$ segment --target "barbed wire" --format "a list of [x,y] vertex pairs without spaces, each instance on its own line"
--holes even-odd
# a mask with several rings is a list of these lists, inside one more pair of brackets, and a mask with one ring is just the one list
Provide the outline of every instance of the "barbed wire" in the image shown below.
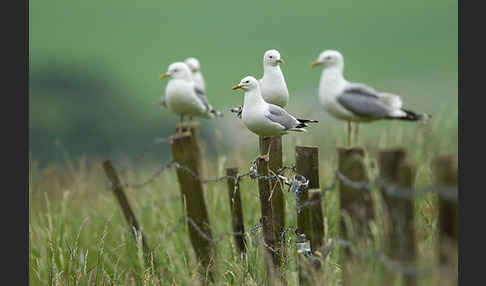
[[[122,185],[131,188],[141,188],[150,184],[156,180],[164,170],[171,169],[182,170],[203,184],[224,182],[229,179],[235,180],[234,188],[237,189],[239,180],[247,177],[254,180],[272,180],[277,179],[288,186],[288,191],[294,194],[296,199],[296,208],[298,212],[304,208],[321,203],[321,198],[301,202],[298,195],[308,188],[309,181],[303,176],[297,173],[295,165],[284,165],[271,175],[258,174],[256,161],[251,162],[248,172],[232,176],[226,175],[214,178],[202,178],[190,168],[172,160],[160,166],[147,180],[140,183]],[[348,240],[334,239],[328,246],[321,248],[321,255],[314,255],[310,248],[309,241],[298,232],[295,227],[291,226],[280,232],[278,241],[283,242],[288,231],[295,230],[297,251],[302,254],[315,266],[316,259],[322,262],[337,248],[348,248],[352,254],[361,259],[376,261],[380,263],[388,270],[410,276],[423,276],[431,270],[421,269],[416,266],[393,260],[387,257],[383,251],[372,251],[359,249],[354,243]],[[320,189],[322,193],[335,190],[340,183],[357,191],[365,191],[369,192],[377,188],[381,190],[385,195],[402,199],[411,199],[428,194],[434,193],[447,200],[457,201],[457,187],[434,185],[419,189],[403,187],[378,177],[371,181],[354,181],[336,170],[333,177],[331,185]],[[179,219],[177,225],[164,236],[170,237],[186,220],[192,226],[202,238],[214,244],[219,243],[229,236],[242,236],[249,237],[258,233],[263,227],[261,221],[255,225],[247,232],[224,232],[217,235],[213,238],[200,228],[192,218],[188,217]],[[257,240],[251,240],[253,244],[260,242],[265,248],[274,253],[280,253],[280,247],[276,247],[266,244],[263,237]],[[285,171],[292,171],[294,176],[283,176]],[[171,139],[159,140],[164,143]]]
[[[409,276],[423,277],[430,274],[435,271],[434,269],[420,268],[416,265],[395,260],[388,258],[383,250],[374,251],[367,249],[361,249],[357,247],[355,243],[349,240],[339,239],[332,239],[328,245],[319,249],[319,254],[315,254],[316,252],[311,250],[310,241],[293,226],[289,226],[280,233],[280,241],[283,241],[284,236],[292,230],[294,230],[297,253],[303,254],[312,265],[324,263],[331,253],[339,248],[349,249],[352,255],[362,260],[378,262],[384,266],[387,270]],[[178,219],[176,225],[172,227],[170,231],[165,235],[166,239],[181,227],[186,220],[197,232],[201,237],[211,243],[216,244],[222,241],[227,237],[240,236],[248,237],[259,233],[263,227],[261,221],[256,224],[246,232],[224,232],[217,235],[213,238],[200,228],[192,218],[188,217]],[[271,246],[265,243],[264,238],[262,237],[258,240],[251,240],[256,245],[261,245],[270,251],[276,253],[280,253],[281,248]]]
[[386,180],[382,178],[378,177],[373,181],[353,181],[338,171],[336,169],[331,185],[323,188],[322,191],[330,191],[337,188],[338,182],[350,187],[355,190],[360,191],[371,191],[376,188],[380,189],[388,196],[403,199],[412,199],[432,193],[439,195],[443,199],[451,201],[457,201],[457,187],[441,185],[437,184],[420,188],[412,188],[404,187]]

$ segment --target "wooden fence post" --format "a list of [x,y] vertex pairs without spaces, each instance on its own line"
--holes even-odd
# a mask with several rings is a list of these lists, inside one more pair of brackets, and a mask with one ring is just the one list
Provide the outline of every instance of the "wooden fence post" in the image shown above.
[[230,207],[232,218],[232,228],[234,233],[234,241],[239,253],[242,254],[246,252],[245,239],[244,232],[245,234],[242,208],[240,192],[238,176],[238,168],[227,168],[226,170],[228,190],[228,194]]
[[[183,203],[186,207],[186,218],[191,242],[195,251],[197,257],[203,268],[198,270],[203,274],[208,273],[209,279],[213,281],[215,251],[213,242],[209,219],[203,195],[203,189],[202,184],[199,178],[201,174],[201,153],[198,144],[197,133],[191,132],[184,132],[178,135],[174,135],[172,139],[172,150],[174,161],[182,167],[176,169],[182,199]],[[197,127],[193,129],[197,132]]]
[[[272,217],[275,235],[280,249],[284,250],[283,244],[284,240],[279,239],[285,228],[285,201],[281,185],[278,179],[272,179],[270,185],[272,195],[271,199],[272,211]],[[275,174],[283,167],[282,150],[282,136],[275,136],[273,137],[259,137],[260,154],[266,154],[269,150],[269,160],[268,165],[270,170]]]
[[441,156],[433,161],[433,168],[435,180],[435,184],[439,190],[447,190],[448,197],[439,192],[439,211],[438,230],[439,228],[438,239],[439,266],[440,272],[439,285],[457,285],[458,281],[458,261],[457,252],[458,230],[458,220],[457,213],[458,209],[457,196],[457,160],[452,156]]
[[[340,180],[339,186],[340,206],[341,213],[340,216],[340,237],[345,240],[350,240],[354,241],[357,237],[362,238],[371,236],[371,232],[368,226],[369,221],[374,218],[372,199],[370,191],[366,188],[358,189]],[[338,175],[342,175],[354,182],[368,183],[369,179],[364,162],[365,151],[362,147],[341,148],[337,148],[338,158]],[[351,252],[348,247],[340,251],[340,263],[343,267],[343,285],[348,285],[351,277],[350,269],[347,264],[351,261]],[[344,217],[343,212],[350,216],[352,224],[352,229],[347,229]]]
[[321,192],[319,188],[319,172],[318,147],[312,146],[296,146],[296,173],[305,177],[309,182],[307,189],[308,189],[308,195],[307,199],[309,203],[308,205],[309,227],[309,233],[305,234],[310,241],[311,249],[313,253],[321,248],[323,244],[324,234],[323,215],[321,201]]
[[[386,215],[389,219],[385,241],[385,253],[390,259],[401,262],[410,266],[416,265],[417,253],[417,249],[415,236],[414,215],[414,194],[412,189],[414,184],[415,170],[406,160],[406,150],[399,148],[379,152],[380,177],[380,187],[385,205]],[[405,285],[418,285],[417,276],[413,273],[403,273],[403,278]],[[394,273],[387,273],[387,283],[392,283],[397,275]],[[399,194],[392,194],[395,189]]]
[[124,191],[119,178],[110,160],[103,161],[103,167],[105,171],[106,175],[110,181],[112,185],[112,189],[124,214],[126,220],[130,228],[131,233],[136,241],[136,235],[134,229],[141,235],[142,243],[143,250],[145,254],[145,258],[148,262],[150,250],[146,241],[145,235],[141,231],[138,222],[130,205]]
[[298,245],[309,245],[308,254],[306,250],[300,250],[298,259],[299,281],[300,285],[312,285],[321,280],[321,275],[318,271],[321,267],[320,261],[317,257],[312,257],[323,244],[323,223],[319,182],[318,147],[310,146],[296,146],[295,151],[296,173],[305,177],[308,182],[307,188],[299,190],[296,201],[297,211],[297,232],[305,235],[305,238],[298,235]]
[[[274,229],[274,224],[272,208],[272,204],[270,199],[271,191],[271,187],[270,180],[259,178],[258,181],[259,197],[261,208],[261,215],[262,213],[261,221],[263,228],[264,246],[266,250],[265,260],[266,262],[268,280],[270,285],[275,284],[277,280],[275,277],[276,271],[280,265],[280,251],[277,246],[276,236]],[[269,158],[262,155],[266,155],[268,148],[264,149],[264,147],[270,144],[260,144],[260,155],[256,161],[258,175],[263,176],[269,176]],[[260,143],[268,141],[269,139],[260,137]]]

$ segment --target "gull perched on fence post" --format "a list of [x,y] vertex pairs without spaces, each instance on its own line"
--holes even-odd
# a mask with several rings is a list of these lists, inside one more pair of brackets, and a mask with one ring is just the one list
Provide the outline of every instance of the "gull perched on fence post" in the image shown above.
[[198,94],[204,101],[208,103],[209,106],[213,113],[217,116],[222,116],[222,113],[218,111],[215,111],[211,105],[210,106],[209,101],[206,95],[205,81],[200,70],[200,64],[199,60],[193,57],[188,57],[184,62],[189,68],[191,71],[192,77],[194,81],[195,87]]
[[162,74],[160,77],[162,79],[167,77],[171,78],[168,83],[165,91],[166,95],[162,101],[162,105],[167,106],[169,110],[179,115],[180,115],[180,124],[182,125],[184,116],[187,115],[191,117],[195,116],[209,119],[214,117],[218,112],[211,108],[206,97],[203,97],[204,93],[197,89],[193,80],[189,67],[184,62],[176,62],[169,65],[167,73]]
[[184,61],[191,71],[192,75],[196,88],[200,89],[201,90],[205,93],[206,92],[205,87],[205,83],[204,78],[200,70],[200,64],[199,60],[193,57],[189,57]]
[[[283,108],[288,104],[289,94],[285,79],[279,65],[284,62],[278,50],[272,49],[265,52],[263,58],[263,65],[264,73],[262,78],[258,80],[263,98],[267,103],[273,104]],[[230,110],[235,113],[241,119],[242,106],[234,108]]]
[[310,126],[306,123],[314,123],[319,121],[313,120],[297,119],[282,108],[276,105],[267,103],[262,97],[259,83],[253,76],[247,76],[241,80],[239,84],[232,87],[233,90],[242,88],[245,92],[244,97],[244,102],[242,112],[242,118],[243,122],[248,129],[259,136],[268,137],[282,135],[286,134],[290,131],[303,132],[307,132],[304,128]]
[[347,140],[348,146],[350,145],[351,129],[351,122],[356,122],[355,136],[357,136],[359,122],[369,122],[382,119],[416,121],[426,121],[431,116],[427,114],[421,114],[402,108],[402,101],[399,95],[382,92],[378,92],[365,84],[348,82],[343,76],[344,62],[343,57],[340,52],[332,50],[325,50],[319,55],[318,59],[311,64],[311,67],[319,66],[323,66],[318,92],[319,100],[327,112],[339,120],[346,120],[348,123],[348,136]]

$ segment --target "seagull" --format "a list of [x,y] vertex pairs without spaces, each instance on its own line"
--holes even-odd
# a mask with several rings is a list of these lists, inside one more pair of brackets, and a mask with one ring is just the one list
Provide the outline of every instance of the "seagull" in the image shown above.
[[167,77],[171,78],[168,83],[165,90],[166,94],[162,101],[162,105],[166,106],[171,111],[179,115],[180,115],[180,124],[182,125],[184,116],[187,115],[191,117],[195,116],[209,119],[215,117],[216,112],[210,106],[207,100],[203,97],[204,93],[199,90],[195,85],[189,68],[184,62],[176,62],[169,65],[167,73],[161,74],[159,79],[163,79]]
[[306,132],[305,126],[306,127],[310,126],[306,123],[314,123],[319,122],[315,120],[297,119],[280,106],[268,103],[263,99],[259,82],[253,76],[247,76],[241,80],[239,84],[232,87],[232,90],[241,89],[245,90],[244,98],[244,102],[242,110],[242,118],[243,122],[248,129],[259,136],[268,137],[282,135],[286,134],[290,131],[301,132]]
[[[188,57],[184,62],[189,68],[191,71],[192,77],[194,81],[195,87],[198,92],[198,94],[202,97],[205,102],[207,102],[211,110],[213,110],[213,108],[209,102],[209,101],[206,95],[205,81],[200,70],[200,64],[199,60],[193,57]],[[217,111],[213,111],[216,116],[223,116],[221,112]]]
[[[261,93],[264,100],[268,103],[276,105],[283,108],[287,105],[289,98],[289,94],[285,79],[281,70],[280,64],[285,62],[281,57],[280,52],[274,49],[265,51],[263,58],[263,63],[264,73],[262,78],[258,80],[260,85]],[[237,113],[238,118],[241,118],[242,107],[240,106],[235,108],[231,109],[231,111]]]
[[197,88],[205,92],[205,82],[201,72],[200,71],[200,64],[199,60],[193,57],[189,57],[184,61],[186,64],[190,69],[191,70],[193,79],[195,83],[196,88]]
[[382,119],[416,121],[426,122],[431,115],[425,114],[421,114],[402,108],[402,101],[400,96],[394,94],[376,91],[372,88],[362,83],[356,83],[348,82],[343,76],[344,61],[341,53],[334,50],[325,50],[319,55],[318,59],[311,64],[311,67],[319,66],[323,66],[323,69],[320,81],[318,94],[320,102],[326,111],[334,117],[340,120],[344,120],[348,122],[348,137],[347,142],[350,146],[351,128],[351,122],[356,122],[355,136],[357,136],[358,132],[358,123],[363,122],[370,122]]

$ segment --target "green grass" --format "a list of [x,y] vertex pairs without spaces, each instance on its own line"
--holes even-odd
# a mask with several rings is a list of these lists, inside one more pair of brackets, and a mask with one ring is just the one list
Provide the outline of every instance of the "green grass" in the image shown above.
[[[151,184],[139,189],[125,189],[159,267],[143,259],[140,241],[134,241],[115,198],[109,189],[99,159],[84,157],[78,160],[66,160],[64,165],[51,164],[41,169],[32,161],[30,171],[29,278],[32,285],[194,285],[199,276],[196,270],[197,261],[189,239],[186,224],[181,223],[182,209],[178,185],[174,169],[166,170]],[[406,147],[410,161],[417,167],[416,186],[423,187],[432,184],[431,159],[444,154],[457,154],[457,111],[445,109],[442,113],[436,114],[426,126],[394,122],[382,122],[362,126],[360,144],[366,147],[370,175],[376,175],[377,169],[372,167],[379,149],[399,146]],[[238,257],[231,236],[223,236],[223,240],[217,243],[216,274],[216,285],[262,285],[266,280],[261,232],[249,237],[248,254],[244,259]],[[293,165],[295,144],[308,144],[320,146],[320,186],[331,185],[333,173],[337,166],[335,147],[343,143],[344,126],[333,125],[324,136],[317,127],[301,138],[297,135],[284,136],[284,165]],[[420,281],[420,285],[429,285],[436,282],[438,275],[433,266],[436,262],[435,253],[437,215],[436,196],[429,195],[416,199],[416,233],[420,259],[417,267],[433,270]],[[242,173],[247,172],[250,162],[256,155],[256,145],[238,150],[220,147],[217,137],[213,145],[218,151],[216,156],[207,156],[204,165],[204,178],[212,178],[224,175],[224,168],[238,166]],[[205,184],[204,193],[214,238],[232,229],[226,186],[225,182]],[[354,270],[353,285],[388,285],[384,278],[382,265],[372,260],[353,259],[347,262]],[[242,180],[241,189],[245,227],[246,232],[259,221],[260,216],[257,183],[247,178]],[[337,190],[325,193],[323,204],[325,214],[326,246],[338,237],[339,200]],[[131,165],[122,173],[127,164],[114,162],[125,183],[132,183],[145,181],[158,167],[153,163],[138,167]],[[384,219],[377,203],[377,220],[371,223],[373,237],[366,241],[358,238],[358,248],[367,254],[382,249],[380,236]],[[320,278],[328,285],[340,285],[342,266],[338,262],[339,248],[332,250],[324,264],[325,276]],[[291,232],[287,235],[288,259],[283,268],[289,285],[298,285],[295,237]],[[285,191],[287,226],[296,226],[295,200],[294,195]]]

